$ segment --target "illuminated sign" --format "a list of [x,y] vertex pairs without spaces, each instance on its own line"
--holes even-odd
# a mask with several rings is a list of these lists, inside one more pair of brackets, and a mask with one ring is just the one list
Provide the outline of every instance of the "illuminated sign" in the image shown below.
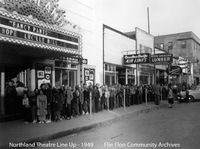
[[156,55],[151,55],[151,63],[162,63],[160,64],[167,63],[172,63],[173,61],[173,55],[171,54],[154,54]]
[[70,22],[65,19],[65,11],[59,8],[58,7],[58,0],[0,0],[0,6],[10,12],[16,12],[21,15],[28,16],[32,16],[32,17],[44,22],[52,25],[63,26],[67,23]]
[[145,63],[149,63],[150,61],[150,54],[148,53],[144,53],[142,54],[138,54],[124,55],[124,64],[132,64]]

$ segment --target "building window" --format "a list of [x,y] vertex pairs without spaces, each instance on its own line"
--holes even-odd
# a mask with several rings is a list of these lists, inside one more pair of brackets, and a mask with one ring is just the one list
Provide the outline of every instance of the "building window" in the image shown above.
[[108,65],[106,63],[105,65],[105,71],[109,70],[108,69]]
[[173,43],[172,42],[168,42],[168,50],[172,50],[173,48]]
[[154,45],[155,48],[158,48],[158,44],[156,42]]
[[164,50],[164,43],[160,43],[160,49]]
[[181,47],[182,49],[186,48],[186,40],[184,40],[183,42],[182,40]]

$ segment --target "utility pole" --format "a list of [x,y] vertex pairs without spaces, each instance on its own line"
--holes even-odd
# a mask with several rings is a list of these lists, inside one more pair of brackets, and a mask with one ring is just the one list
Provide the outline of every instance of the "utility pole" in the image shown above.
[[[147,18],[148,18],[148,32],[150,34],[150,17],[149,17],[149,7],[147,7]],[[154,64],[154,84],[156,84],[156,65]],[[153,50],[154,50],[154,52],[153,52],[155,56],[155,48],[154,48],[154,43],[153,43]],[[154,41],[153,41],[154,42]],[[151,54],[152,54],[152,53]]]

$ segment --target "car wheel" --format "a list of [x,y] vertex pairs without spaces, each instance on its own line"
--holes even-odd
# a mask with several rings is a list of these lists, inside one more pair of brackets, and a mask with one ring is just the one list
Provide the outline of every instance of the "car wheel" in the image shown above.
[[195,101],[194,97],[190,95],[189,98],[190,103],[191,102]]

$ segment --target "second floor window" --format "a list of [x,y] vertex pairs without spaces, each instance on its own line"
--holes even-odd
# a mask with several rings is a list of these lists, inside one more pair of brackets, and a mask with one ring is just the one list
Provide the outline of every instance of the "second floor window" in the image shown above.
[[173,48],[173,43],[172,42],[168,42],[168,50],[172,50]]
[[182,49],[186,48],[186,40],[183,40],[181,43],[181,47]]

